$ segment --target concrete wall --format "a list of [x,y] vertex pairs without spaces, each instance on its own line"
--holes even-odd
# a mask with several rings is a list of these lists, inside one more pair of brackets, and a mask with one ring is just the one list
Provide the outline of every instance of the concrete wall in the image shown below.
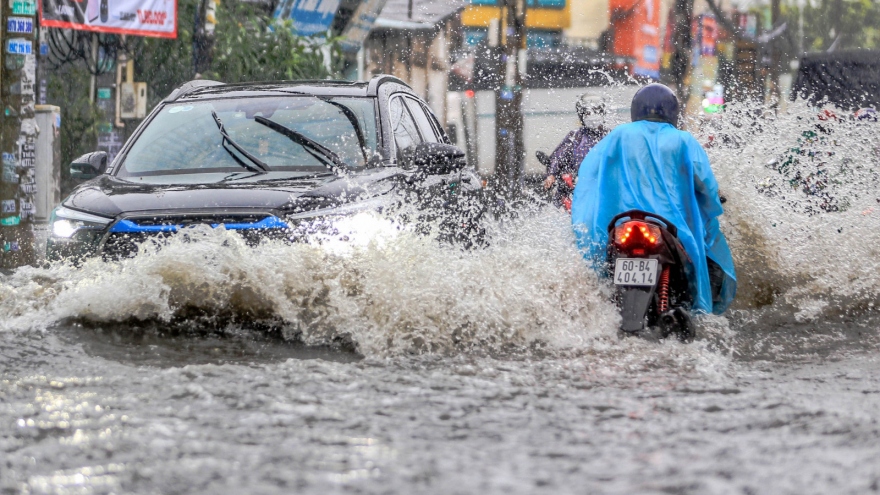
[[597,40],[605,29],[607,29],[609,21],[608,0],[568,0],[570,4],[571,26],[564,31],[565,36],[573,40]]
[[49,105],[36,105],[35,110],[35,118],[40,131],[36,139],[35,170],[36,194],[34,198],[35,209],[35,223],[47,223],[52,210],[61,202],[61,182],[60,135],[61,111],[60,107]]
[[[543,174],[545,170],[535,157],[535,152],[541,150],[550,154],[566,135],[580,125],[575,112],[575,102],[579,95],[587,94],[604,96],[608,101],[609,111],[608,123],[612,127],[630,120],[629,113],[632,97],[638,88],[634,86],[623,86],[619,87],[595,87],[552,89],[528,89],[524,91],[523,108],[524,112],[525,160],[525,174]],[[475,140],[477,160],[475,167],[484,176],[493,174],[495,166],[495,94],[491,91],[479,91],[475,93],[476,119],[476,133],[470,138]],[[456,123],[456,127],[461,127],[464,123]]]

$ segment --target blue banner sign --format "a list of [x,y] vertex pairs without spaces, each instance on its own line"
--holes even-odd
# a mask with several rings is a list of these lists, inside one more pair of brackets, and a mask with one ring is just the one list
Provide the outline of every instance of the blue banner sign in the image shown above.
[[326,33],[329,29],[339,6],[340,0],[280,0],[273,17],[283,20],[291,20],[296,34],[306,36]]
[[34,30],[34,21],[32,18],[18,17],[8,17],[6,27],[7,33],[12,33],[31,34]]
[[32,41],[20,38],[15,38],[7,40],[6,51],[11,54],[21,54],[25,55],[32,54]]
[[[527,0],[528,7],[549,8],[559,9],[564,8],[566,4],[566,0]],[[471,0],[471,4],[477,5],[499,6],[499,0]]]

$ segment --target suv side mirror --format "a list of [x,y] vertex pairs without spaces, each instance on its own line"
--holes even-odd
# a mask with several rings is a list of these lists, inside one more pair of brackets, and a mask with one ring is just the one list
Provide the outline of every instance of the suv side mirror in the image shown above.
[[465,153],[457,147],[449,144],[441,143],[422,143],[403,150],[401,160],[403,167],[409,169],[415,169],[425,174],[436,175],[453,173],[462,169],[466,164]]
[[70,165],[70,174],[72,179],[79,180],[86,180],[94,178],[102,174],[106,171],[108,159],[108,154],[104,151],[96,151],[81,156],[73,161]]

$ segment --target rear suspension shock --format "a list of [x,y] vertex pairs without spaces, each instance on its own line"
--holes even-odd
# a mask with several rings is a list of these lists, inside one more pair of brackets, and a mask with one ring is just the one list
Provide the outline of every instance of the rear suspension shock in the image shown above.
[[664,266],[660,275],[659,288],[659,313],[662,314],[668,310],[669,292],[669,285],[670,271],[669,266]]

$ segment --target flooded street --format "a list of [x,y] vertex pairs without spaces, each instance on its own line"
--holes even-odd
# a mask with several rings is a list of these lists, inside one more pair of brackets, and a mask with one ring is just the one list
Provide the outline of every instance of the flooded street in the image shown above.
[[880,495],[880,0],[647,0],[10,0],[1,8],[0,112],[0,495]]
[[[880,490],[880,277],[874,168],[856,169],[834,194],[849,201],[846,210],[820,216],[790,208],[797,191],[781,196],[761,192],[759,185],[776,177],[763,163],[785,149],[784,139],[752,139],[733,148],[709,149],[728,204],[722,227],[730,238],[741,283],[737,303],[724,317],[703,316],[693,344],[617,338],[618,314],[609,300],[611,288],[586,267],[574,246],[567,215],[548,207],[498,227],[486,249],[463,251],[405,231],[338,248],[270,242],[253,249],[223,229],[198,231],[198,243],[174,239],[160,250],[144,249],[136,259],[20,269],[0,276],[0,434],[0,488],[3,493],[53,494],[298,493],[869,493]],[[841,159],[865,142],[855,128],[836,150]],[[765,122],[766,135],[798,136],[797,126]]]
[[[114,337],[75,327],[61,327],[41,337],[4,334],[0,350],[3,356],[2,411],[3,489],[10,493],[414,493],[551,493],[866,493],[878,489],[880,361],[875,348],[790,355],[782,362],[731,358],[702,344],[607,343],[615,348],[551,356],[534,353],[503,357],[460,355],[354,359],[349,353],[307,353],[279,342],[242,350],[237,339],[184,339],[138,345],[117,338],[113,344],[99,343],[99,337]],[[876,317],[851,325],[876,342]],[[200,364],[184,365],[183,353]],[[808,325],[788,332],[811,333]],[[164,353],[166,363],[150,358]]]

